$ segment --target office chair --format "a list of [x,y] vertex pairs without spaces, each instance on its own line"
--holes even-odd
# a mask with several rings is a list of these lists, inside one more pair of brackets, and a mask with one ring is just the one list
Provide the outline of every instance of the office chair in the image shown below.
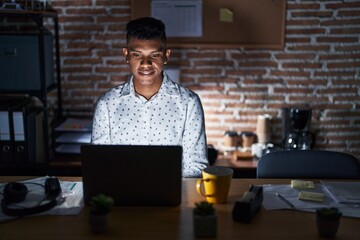
[[355,157],[346,153],[321,150],[289,150],[287,151],[283,151],[273,152],[263,155],[259,160],[257,168],[257,178],[288,178],[292,179],[296,178],[303,179],[360,179],[360,165],[359,160]]

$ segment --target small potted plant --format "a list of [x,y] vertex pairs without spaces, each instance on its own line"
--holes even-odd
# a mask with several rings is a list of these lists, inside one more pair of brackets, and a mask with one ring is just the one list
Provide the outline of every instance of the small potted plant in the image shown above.
[[331,207],[333,208],[321,208],[316,210],[316,214],[317,228],[320,236],[322,237],[329,238],[333,238],[335,237],[340,223],[340,219],[342,215],[342,214],[337,208]]
[[112,197],[104,195],[105,194],[100,194],[93,197],[92,198],[91,205],[92,207],[89,213],[89,220],[90,226],[93,232],[96,233],[103,233],[107,231],[108,227],[108,221],[109,223],[108,217],[114,203],[114,201]]
[[217,217],[215,211],[215,209],[211,203],[204,201],[200,202],[195,203],[195,207],[193,210],[194,233],[195,237],[215,237],[217,233]]

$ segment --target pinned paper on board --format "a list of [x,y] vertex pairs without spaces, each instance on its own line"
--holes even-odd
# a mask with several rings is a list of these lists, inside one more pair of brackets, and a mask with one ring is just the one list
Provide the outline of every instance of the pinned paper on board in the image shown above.
[[219,17],[220,22],[233,22],[233,15],[234,15],[232,11],[231,11],[227,8],[220,8],[220,12]]

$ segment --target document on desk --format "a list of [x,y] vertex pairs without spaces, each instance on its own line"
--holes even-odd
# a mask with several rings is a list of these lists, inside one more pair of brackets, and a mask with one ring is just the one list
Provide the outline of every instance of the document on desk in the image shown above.
[[[330,207],[337,207],[342,212],[343,216],[355,217],[360,218],[360,201],[356,199],[360,196],[358,194],[360,190],[358,183],[347,184],[347,185],[329,183],[324,184],[323,180],[321,183],[316,183],[315,188],[306,191],[325,194],[322,202],[302,200],[299,199],[299,195],[302,190],[291,188],[291,184],[273,184],[263,185],[264,196],[263,205],[266,210],[289,209],[293,209],[302,211],[315,212],[317,208]],[[326,188],[331,186],[331,190],[337,194],[341,193],[341,198],[337,198]],[[343,197],[347,198],[351,198],[352,202],[347,201],[345,202],[341,202]],[[334,191],[335,188],[339,191]],[[358,188],[355,190],[352,188]]]
[[[299,195],[302,190],[291,188],[290,184],[286,185],[282,184],[281,185],[275,184],[270,184],[268,185],[263,185],[264,197],[263,205],[267,210],[282,209],[289,209],[293,208],[298,209],[315,209],[329,205],[335,201],[330,197],[325,194],[323,202],[309,201],[299,200]],[[315,188],[307,191],[317,193],[324,193],[320,184],[315,184]],[[293,207],[277,196],[279,195],[286,199],[290,203],[295,207]]]
[[[47,211],[35,215],[78,215],[84,206],[83,197],[83,191],[82,182],[60,181],[61,186],[62,190],[62,194],[63,200],[58,202],[57,206]],[[44,182],[47,177],[41,177],[24,181],[20,181],[25,184],[28,189],[28,193],[24,201],[20,203],[16,203],[17,207],[29,208],[37,206],[42,203],[45,196]],[[2,210],[0,208],[0,220],[7,220],[15,218],[3,214]],[[0,183],[0,192],[3,192],[4,187],[7,183]],[[1,201],[4,195],[0,195],[0,199]]]
[[338,203],[347,203],[360,204],[360,182],[337,182],[325,181],[321,181],[322,186],[323,185],[325,190],[327,190]]

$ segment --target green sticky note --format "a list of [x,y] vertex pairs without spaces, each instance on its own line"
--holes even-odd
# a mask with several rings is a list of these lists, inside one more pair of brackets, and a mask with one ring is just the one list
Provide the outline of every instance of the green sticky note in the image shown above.
[[219,20],[222,22],[233,22],[233,12],[226,8],[220,8],[220,13]]

